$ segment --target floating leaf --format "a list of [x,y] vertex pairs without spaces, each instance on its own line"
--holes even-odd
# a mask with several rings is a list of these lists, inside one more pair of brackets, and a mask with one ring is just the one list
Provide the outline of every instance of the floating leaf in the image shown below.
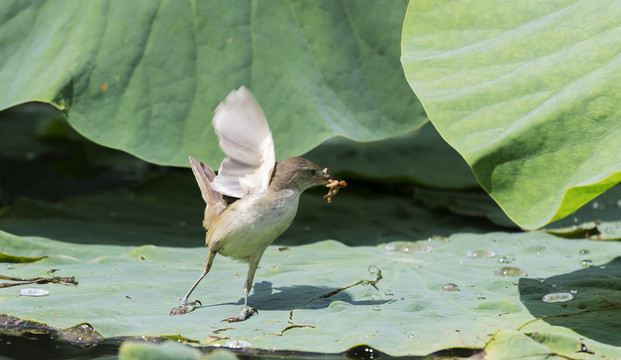
[[0,252],[0,262],[17,263],[27,263],[34,262],[38,261],[47,257],[48,256],[35,256],[37,257],[23,256],[13,255],[2,252]]
[[[131,342],[124,342],[121,346],[119,352],[119,360],[138,360],[146,358],[156,360],[160,359],[199,360],[204,358],[199,350],[189,348],[178,343],[174,343],[170,342],[163,344],[135,343]],[[238,358],[230,353],[228,359],[236,359]]]
[[[457,347],[484,349],[491,335],[502,329],[514,329],[529,338],[534,333],[565,337],[577,343],[581,339],[600,356],[616,357],[619,345],[610,328],[621,315],[617,300],[620,295],[618,261],[614,256],[621,251],[621,243],[561,239],[541,232],[517,233],[462,234],[434,240],[420,240],[432,248],[431,252],[386,251],[384,245],[348,247],[335,241],[321,241],[310,245],[290,246],[282,252],[277,245],[269,247],[264,255],[248,302],[260,312],[245,322],[224,325],[220,320],[238,313],[243,305],[243,285],[246,266],[218,256],[211,271],[193,295],[204,304],[185,316],[167,315],[198,275],[206,256],[205,248],[179,248],[155,246],[90,245],[64,243],[37,237],[18,237],[0,232],[0,246],[11,251],[23,246],[46,251],[51,257],[11,271],[22,276],[44,273],[49,267],[62,268],[62,272],[80,274],[78,287],[55,286],[48,296],[40,298],[17,297],[11,289],[0,289],[0,303],[4,313],[25,320],[35,320],[59,330],[88,322],[103,339],[142,335],[179,336],[206,345],[223,345],[233,340],[248,341],[253,348],[317,351],[316,344],[322,343],[322,352],[338,353],[363,343],[391,355],[426,354]],[[472,259],[466,255],[472,249],[514,254],[515,259],[511,265],[528,273],[528,278],[495,276],[494,271],[502,268],[496,257]],[[566,303],[544,303],[543,294],[575,290],[574,299]],[[583,270],[579,257],[567,257],[566,253],[576,254],[586,248],[595,266]],[[379,277],[367,272],[370,265],[381,270],[381,280],[370,284]],[[441,291],[447,282],[457,285],[461,291]],[[66,306],[78,302],[80,307]]]

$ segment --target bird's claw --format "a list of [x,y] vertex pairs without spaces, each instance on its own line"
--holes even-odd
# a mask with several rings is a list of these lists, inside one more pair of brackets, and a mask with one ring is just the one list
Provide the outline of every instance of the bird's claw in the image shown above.
[[194,310],[197,304],[198,304],[202,306],[202,304],[199,300],[195,300],[190,302],[184,301],[181,302],[180,306],[174,308],[170,310],[170,315],[180,315],[188,313]]
[[244,308],[241,312],[239,316],[235,317],[230,317],[223,320],[221,321],[230,323],[237,322],[245,321],[255,313],[259,313],[256,309],[252,308]]

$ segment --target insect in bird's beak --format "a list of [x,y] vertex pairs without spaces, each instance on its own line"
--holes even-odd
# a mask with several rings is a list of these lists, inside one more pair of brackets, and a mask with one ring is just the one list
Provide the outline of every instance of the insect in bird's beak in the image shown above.
[[329,183],[325,186],[329,188],[329,190],[328,194],[327,194],[322,197],[326,199],[328,203],[331,203],[331,199],[337,194],[340,188],[343,188],[347,186],[347,184],[345,181],[334,178],[327,173],[327,168],[324,168],[322,172],[326,176],[325,180]]

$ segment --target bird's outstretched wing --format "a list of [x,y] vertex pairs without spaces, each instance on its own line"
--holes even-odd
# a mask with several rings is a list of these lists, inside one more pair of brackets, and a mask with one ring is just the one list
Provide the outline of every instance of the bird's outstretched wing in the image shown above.
[[233,91],[216,108],[212,123],[219,140],[220,147],[227,156],[223,161],[211,188],[224,195],[238,198],[265,193],[268,187],[275,163],[274,145],[271,132],[264,114],[251,92],[243,86]]
[[203,198],[206,203],[205,215],[203,225],[207,230],[216,216],[226,209],[227,205],[226,201],[223,198],[222,194],[212,189],[211,184],[216,176],[213,170],[203,162],[199,162],[190,156],[190,161],[192,170],[200,189]]

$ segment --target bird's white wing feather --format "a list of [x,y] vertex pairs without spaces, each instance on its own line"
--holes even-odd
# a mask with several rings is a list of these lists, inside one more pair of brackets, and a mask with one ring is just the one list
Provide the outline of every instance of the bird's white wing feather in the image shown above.
[[275,156],[272,135],[264,114],[259,105],[249,90],[244,86],[229,93],[225,100],[217,106],[212,123],[219,140],[220,147],[227,156],[223,161],[211,188],[225,195],[239,198],[250,195],[266,193],[275,163]]

